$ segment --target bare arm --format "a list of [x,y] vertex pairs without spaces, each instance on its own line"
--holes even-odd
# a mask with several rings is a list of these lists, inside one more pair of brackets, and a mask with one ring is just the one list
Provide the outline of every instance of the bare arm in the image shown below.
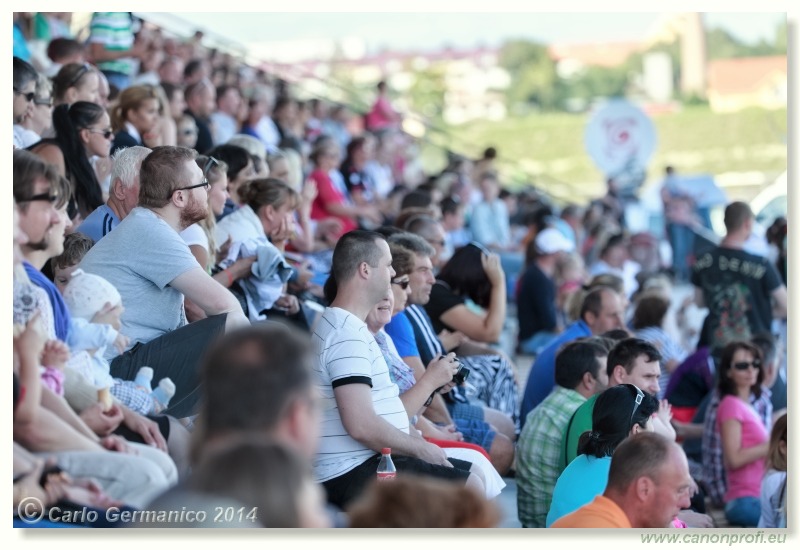
[[79,451],[103,451],[104,449],[99,442],[77,431],[69,424],[47,409],[41,407],[33,422],[21,429],[14,423],[14,440],[19,442],[32,452],[53,452],[70,450]]
[[766,457],[768,450],[768,442],[763,443],[749,448],[742,448],[742,427],[740,421],[733,419],[728,419],[723,422],[721,429],[721,438],[724,463],[726,468],[734,470],[751,463],[758,459]]
[[181,292],[208,316],[228,313],[228,327],[240,324],[248,324],[238,301],[229,291],[207,274],[202,268],[198,266],[178,276],[170,282],[170,286]]
[[785,286],[782,285],[775,289],[772,294],[773,310],[773,316],[779,319],[786,319],[788,310],[787,305],[787,290]]
[[463,333],[469,338],[482,342],[496,342],[501,334],[506,314],[506,298],[505,277],[500,264],[499,256],[492,254],[488,256],[484,254],[481,259],[486,274],[492,286],[489,305],[484,316],[473,313],[464,305],[458,305],[445,312],[440,318],[441,322]]
[[432,360],[423,376],[419,377],[414,385],[404,393],[400,397],[409,416],[411,417],[420,413],[429,397],[439,388],[444,386],[451,381],[456,370],[453,363],[454,355],[443,357]]
[[[442,396],[437,393],[432,401],[423,414],[429,419],[434,422],[439,422],[445,424],[452,424],[452,419],[447,409]],[[425,368],[419,356],[409,356],[401,358],[412,370],[416,379],[420,380],[425,373]]]
[[54,393],[48,387],[42,387],[41,400],[42,408],[47,409],[78,433],[93,441],[99,441],[98,437],[92,430],[75,412],[68,404],[65,399]]
[[365,384],[352,383],[334,388],[334,394],[344,427],[352,438],[378,453],[384,447],[389,447],[399,455],[415,457],[434,464],[445,465],[450,465],[445,454],[442,449],[419,438],[415,438],[396,428],[375,413],[371,397],[371,388]]
[[694,298],[695,303],[698,308],[702,308],[706,306],[705,305],[702,288],[696,287],[695,288]]

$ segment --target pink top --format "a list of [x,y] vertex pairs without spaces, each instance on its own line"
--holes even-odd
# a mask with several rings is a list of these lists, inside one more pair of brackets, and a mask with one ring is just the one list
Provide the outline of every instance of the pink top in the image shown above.
[[[769,437],[767,429],[753,407],[732,395],[726,395],[719,404],[716,423],[717,428],[721,433],[721,426],[727,420],[733,419],[739,422],[742,428],[741,441],[742,448],[750,448],[766,442]],[[732,471],[726,467],[726,472],[728,489],[724,497],[726,503],[734,499],[748,496],[760,498],[760,489],[765,470],[765,459],[761,458]]]
[[366,116],[366,125],[369,130],[378,130],[393,126],[397,123],[397,116],[392,107],[387,97],[379,96],[369,112]]

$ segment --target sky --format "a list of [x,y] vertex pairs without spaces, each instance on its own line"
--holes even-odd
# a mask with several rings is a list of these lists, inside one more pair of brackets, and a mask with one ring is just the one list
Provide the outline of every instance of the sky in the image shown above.
[[[300,40],[340,39],[355,36],[365,40],[368,52],[376,52],[381,48],[427,50],[443,46],[466,47],[482,44],[492,46],[511,38],[524,38],[545,42],[579,42],[635,40],[641,38],[659,17],[658,13],[386,13],[214,13],[176,12],[172,14],[155,14],[151,12],[136,12],[144,18],[148,14],[169,27],[180,29],[196,26],[234,39],[244,45],[253,42]],[[706,13],[705,18],[707,27],[722,26],[743,41],[753,42],[763,38],[772,40],[778,23],[785,18],[785,13]]]

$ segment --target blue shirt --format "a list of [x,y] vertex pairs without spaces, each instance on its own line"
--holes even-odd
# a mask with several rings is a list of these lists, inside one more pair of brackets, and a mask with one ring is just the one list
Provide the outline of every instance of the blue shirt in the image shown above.
[[405,313],[406,312],[398,312],[384,328],[385,332],[390,336],[395,346],[400,357],[419,357],[420,353],[416,341],[413,328]]
[[592,336],[591,331],[585,321],[579,320],[569,326],[548,346],[538,355],[531,368],[523,396],[520,414],[520,422],[522,427],[529,412],[545,399],[555,386],[555,380],[554,376],[556,355],[561,346],[566,343],[583,337]]
[[110,232],[120,221],[111,209],[107,204],[103,204],[86,217],[82,224],[75,230],[85,235],[97,242]]
[[590,502],[598,495],[603,494],[606,488],[611,461],[611,456],[599,458],[583,454],[577,457],[571,462],[558,479],[555,486],[549,511],[546,521],[546,527],[550,527],[552,523]]

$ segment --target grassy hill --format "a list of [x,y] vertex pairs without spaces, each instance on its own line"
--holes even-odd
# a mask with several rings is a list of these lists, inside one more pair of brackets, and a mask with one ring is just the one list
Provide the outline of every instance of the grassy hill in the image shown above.
[[[529,115],[497,122],[478,121],[447,128],[446,134],[431,133],[423,150],[423,159],[428,170],[441,170],[444,165],[443,147],[475,157],[479,156],[485,147],[492,145],[498,149],[504,183],[511,187],[520,187],[531,181],[547,190],[557,200],[581,200],[604,192],[603,177],[585,151],[583,141],[585,127],[590,117],[586,114],[549,113]],[[787,110],[770,111],[754,108],[734,113],[715,114],[704,106],[692,106],[675,113],[653,116],[657,132],[657,147],[649,168],[649,178],[661,179],[664,166],[671,164],[683,173],[709,173],[713,174],[755,172],[764,173],[766,181],[784,171],[787,165]]]

